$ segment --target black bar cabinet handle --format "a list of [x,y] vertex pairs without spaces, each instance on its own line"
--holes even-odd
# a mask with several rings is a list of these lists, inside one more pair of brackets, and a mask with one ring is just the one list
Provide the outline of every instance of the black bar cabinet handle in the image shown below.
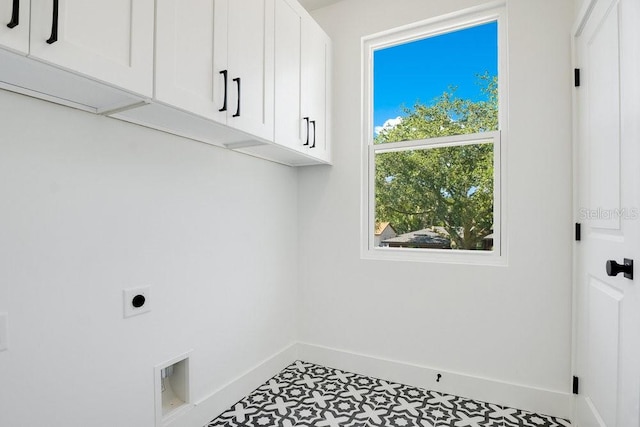
[[310,148],[315,148],[316,146],[316,122],[317,121],[313,120],[309,122],[312,124],[313,124],[313,145],[310,146]]
[[310,119],[311,118],[307,117],[302,118],[305,120],[306,124],[306,141],[303,145],[303,146],[307,146],[309,145],[310,133],[310,127],[309,129],[310,123]]
[[228,71],[224,70],[219,72],[222,74],[224,79],[224,96],[223,105],[221,109],[219,109],[220,112],[227,111],[227,85]]
[[51,44],[55,43],[58,39],[58,5],[59,1],[57,0],[53,0],[52,26],[51,34],[50,38],[46,41],[47,44]]
[[241,114],[241,78],[237,77],[239,78],[234,78],[233,81],[237,83],[237,92],[238,96],[237,101],[237,108],[236,113],[232,116],[235,117],[239,117]]
[[7,25],[7,27],[11,29],[19,25],[19,0],[13,0],[13,4],[11,20]]

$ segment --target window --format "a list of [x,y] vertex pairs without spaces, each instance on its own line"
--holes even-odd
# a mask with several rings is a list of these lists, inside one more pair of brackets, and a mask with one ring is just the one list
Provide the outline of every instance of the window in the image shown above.
[[504,35],[502,9],[476,9],[442,19],[425,22],[363,39],[364,102],[363,129],[363,254],[364,258],[491,264],[505,264],[505,223],[502,210],[505,188],[503,180],[505,139],[505,98]]

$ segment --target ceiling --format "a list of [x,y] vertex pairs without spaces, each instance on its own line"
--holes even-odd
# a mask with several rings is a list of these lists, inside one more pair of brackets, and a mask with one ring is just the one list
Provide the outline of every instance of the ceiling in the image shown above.
[[336,3],[342,0],[299,0],[299,1],[302,5],[304,7],[309,11],[310,11],[324,7]]

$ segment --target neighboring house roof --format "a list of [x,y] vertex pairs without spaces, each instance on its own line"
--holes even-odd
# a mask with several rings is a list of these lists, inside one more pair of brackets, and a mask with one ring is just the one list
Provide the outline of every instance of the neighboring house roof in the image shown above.
[[[444,227],[440,226],[436,226],[432,227],[433,230],[434,231],[440,234],[440,235],[449,236],[449,233]],[[462,231],[461,229],[458,231]]]
[[384,229],[390,228],[395,234],[395,231],[391,225],[390,226],[390,222],[381,222],[376,224],[375,235],[379,236],[380,235],[386,230]]
[[435,248],[450,249],[450,240],[442,236],[438,233],[429,228],[424,229],[402,234],[396,237],[384,240],[383,243],[387,244],[391,247],[403,247],[426,248]]
[[[441,226],[435,226],[434,225],[433,230],[446,237],[450,236],[449,232],[443,227]],[[482,238],[485,240],[489,239],[493,239],[494,237],[493,233],[492,233]],[[462,227],[461,227],[457,229],[457,231],[460,235],[464,235],[464,231]]]

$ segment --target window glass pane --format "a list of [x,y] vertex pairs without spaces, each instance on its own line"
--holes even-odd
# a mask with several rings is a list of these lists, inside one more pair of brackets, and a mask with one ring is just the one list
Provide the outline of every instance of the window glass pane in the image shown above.
[[498,44],[497,21],[479,25],[375,51],[373,59],[373,107],[374,143],[394,142],[498,130],[497,80],[498,76]]
[[375,205],[374,246],[436,249],[493,250],[494,193],[494,145],[490,143],[471,144],[436,148],[424,148],[401,151],[377,153],[375,157]]

